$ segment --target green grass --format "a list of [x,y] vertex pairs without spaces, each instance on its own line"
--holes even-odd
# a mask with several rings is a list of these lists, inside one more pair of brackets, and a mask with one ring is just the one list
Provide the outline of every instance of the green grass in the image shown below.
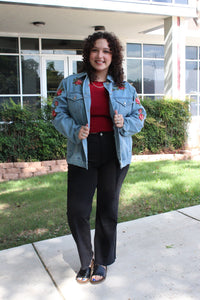
[[[30,178],[24,180],[4,182],[0,184],[0,249],[4,249],[36,241],[69,234],[70,232],[67,222],[66,213],[67,173],[56,173],[54,174]],[[200,173],[199,168],[200,162],[196,161],[160,161],[158,162],[140,162],[132,163],[122,188],[119,207],[119,222],[131,220],[194,205],[200,204]],[[96,201],[94,201],[91,219],[91,227],[94,228]]]

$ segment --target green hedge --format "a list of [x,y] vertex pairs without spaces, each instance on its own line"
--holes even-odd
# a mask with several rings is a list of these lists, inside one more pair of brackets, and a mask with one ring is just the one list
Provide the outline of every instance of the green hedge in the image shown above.
[[133,153],[137,154],[142,153],[158,153],[176,150],[183,149],[187,140],[187,126],[190,121],[189,101],[172,100],[154,100],[146,99],[142,101],[142,105],[145,107],[147,114],[147,118],[145,122],[145,125],[141,132],[133,136]]
[[[33,161],[42,161],[47,160],[62,159],[66,157],[66,139],[56,131],[51,122],[51,101],[48,102],[45,108],[32,111],[27,108],[22,109],[11,100],[9,104],[0,109],[0,120],[4,122],[0,126],[0,162]],[[155,100],[147,99],[142,102],[147,112],[147,118],[145,122],[145,126],[142,131],[133,137],[133,154],[146,153],[159,153],[164,150],[174,150],[183,148],[187,137],[186,130],[187,125],[190,119],[189,108],[189,103],[178,100]]]
[[0,113],[0,119],[5,122],[0,126],[0,162],[39,161],[59,159],[62,159],[66,157],[66,139],[56,131],[51,121],[51,104],[49,101],[45,107],[45,108],[32,111],[26,108],[23,109],[18,105],[11,101],[10,105],[2,109]]

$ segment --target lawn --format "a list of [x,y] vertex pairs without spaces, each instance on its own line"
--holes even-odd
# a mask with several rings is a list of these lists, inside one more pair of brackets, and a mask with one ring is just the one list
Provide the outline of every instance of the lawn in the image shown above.
[[[24,180],[12,181],[0,183],[0,249],[4,249],[36,241],[55,237],[70,234],[66,216],[67,173],[54,173],[54,174],[30,178]],[[131,220],[194,205],[200,204],[200,162],[196,161],[160,161],[156,162],[135,162],[131,164],[129,171],[122,188],[119,207],[119,222]],[[91,228],[94,228],[95,211],[96,203],[94,198],[93,208],[91,218]]]

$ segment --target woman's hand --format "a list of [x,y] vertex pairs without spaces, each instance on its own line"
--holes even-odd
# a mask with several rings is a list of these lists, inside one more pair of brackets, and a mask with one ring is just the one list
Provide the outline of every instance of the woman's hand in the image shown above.
[[86,125],[81,127],[79,132],[78,137],[80,140],[86,139],[88,137],[89,133],[88,123],[87,125],[86,123]]
[[122,128],[124,124],[124,120],[123,116],[124,115],[118,114],[117,110],[115,110],[114,121],[115,126],[119,128]]

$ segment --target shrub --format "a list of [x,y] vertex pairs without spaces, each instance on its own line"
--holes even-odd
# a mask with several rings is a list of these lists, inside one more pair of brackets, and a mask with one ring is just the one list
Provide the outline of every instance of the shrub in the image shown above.
[[[66,156],[66,138],[57,132],[51,121],[51,100],[47,102],[43,108],[32,110],[26,107],[23,109],[11,100],[8,104],[3,106],[0,111],[0,118],[3,122],[0,126],[0,162],[33,161],[39,161],[59,159],[64,159]],[[144,127],[141,132],[133,136],[133,153],[136,154],[149,152],[154,153],[159,153],[164,150],[175,150],[184,147],[187,136],[187,125],[190,119],[189,108],[189,103],[178,100],[156,100],[146,99],[142,102],[147,112],[147,117]]]
[[190,120],[189,103],[188,101],[172,100],[159,100],[154,100],[146,99],[142,101],[142,105],[145,107],[147,114],[147,118],[145,122],[145,125],[141,132],[133,136],[133,152],[137,154],[145,152],[158,153],[162,151],[170,150],[174,150],[184,148],[187,138],[187,126]]
[[33,111],[27,108],[21,109],[20,105],[15,104],[12,100],[9,105],[2,107],[0,114],[0,119],[4,122],[1,126],[0,135],[0,162],[32,161],[39,161],[59,159],[65,158],[66,154],[66,139],[56,131],[51,121],[51,106],[49,101],[43,109],[40,109]]

